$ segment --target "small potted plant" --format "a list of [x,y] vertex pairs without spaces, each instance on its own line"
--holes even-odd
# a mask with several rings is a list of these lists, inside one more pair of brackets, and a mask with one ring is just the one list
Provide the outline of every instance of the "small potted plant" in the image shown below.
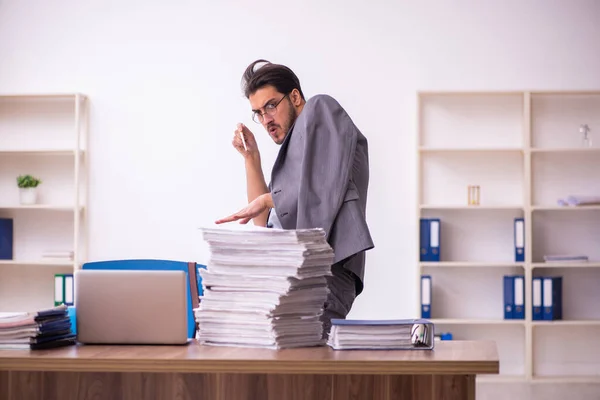
[[37,203],[37,189],[38,185],[43,182],[38,178],[36,178],[30,175],[21,175],[17,177],[17,184],[20,191],[20,203],[23,205],[31,205]]

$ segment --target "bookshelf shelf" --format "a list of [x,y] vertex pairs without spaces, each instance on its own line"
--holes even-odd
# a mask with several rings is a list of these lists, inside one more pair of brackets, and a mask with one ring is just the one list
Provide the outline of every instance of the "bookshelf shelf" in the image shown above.
[[532,376],[532,382],[537,384],[560,383],[568,383],[591,384],[600,384],[600,375],[592,375],[588,376]]
[[471,153],[475,154],[484,153],[522,153],[524,150],[521,148],[504,148],[500,147],[496,148],[492,147],[488,148],[475,148],[477,147],[469,148],[467,147],[463,148],[441,147],[437,148],[433,147],[422,147],[418,149],[422,153],[447,153],[451,154],[456,153]]
[[60,156],[70,156],[83,155],[85,151],[81,150],[78,151],[74,149],[0,149],[0,155],[37,155]]
[[[89,102],[86,96],[77,93],[53,94],[0,94],[0,191],[2,195],[0,207],[0,219],[12,221],[12,258],[5,254],[0,261],[0,311],[28,311],[54,306],[54,274],[72,273],[87,259],[87,223],[84,210],[87,206],[87,180],[88,124]],[[21,203],[15,177],[28,174],[41,179],[35,203],[30,205]],[[53,258],[51,253],[72,252],[73,258]]]
[[549,263],[532,263],[532,268],[573,268],[571,269],[580,268],[600,268],[600,262],[582,262],[564,263],[553,262]]
[[[72,206],[64,205],[40,204],[34,205],[0,205],[0,210],[38,210],[59,211],[76,211],[76,208]],[[85,208],[82,204],[79,208],[80,212]]]
[[[431,316],[438,330],[452,333],[454,339],[496,340],[501,361],[500,376],[477,380],[493,384],[494,389],[506,384],[506,397],[513,397],[514,384],[526,385],[521,398],[528,398],[531,383],[557,383],[563,385],[586,383],[600,384],[600,348],[596,345],[600,330],[600,261],[600,204],[560,206],[571,196],[600,196],[600,91],[436,92],[418,92],[417,105],[417,238],[421,234],[419,221],[423,218],[439,219],[439,261],[421,260],[421,248],[417,249],[418,282],[418,315],[421,315],[421,275],[431,276]],[[532,278],[563,276],[562,299],[562,320],[540,321],[532,319]],[[503,318],[503,275],[523,275],[525,319],[509,320]],[[525,260],[515,263],[515,240],[514,221],[523,217]],[[545,263],[544,256],[560,254],[587,255],[589,262]],[[472,184],[480,187],[479,205],[469,205],[468,188]],[[584,123],[589,126],[593,146],[586,147],[580,129]]]
[[475,377],[478,383],[509,383],[522,382],[526,382],[527,378],[525,375],[483,375]]
[[419,206],[423,210],[457,210],[480,211],[522,211],[524,208],[520,206],[506,205],[507,206],[501,205],[424,205]]
[[530,151],[533,153],[547,153],[556,155],[567,154],[600,154],[600,147],[596,148],[576,148],[532,148]]
[[588,205],[584,206],[533,206],[531,211],[557,211],[564,212],[562,211],[571,212],[597,211],[600,210],[600,205]]
[[435,318],[430,320],[439,325],[524,325],[525,321],[523,320],[515,320],[493,319],[459,319],[443,318],[437,319]]
[[37,100],[60,100],[69,101],[74,100],[78,98],[83,100],[87,100],[87,96],[81,93],[72,92],[74,93],[9,93],[1,94],[0,97],[3,100],[22,100],[26,101]]
[[565,320],[543,321],[532,321],[532,326],[544,327],[559,326],[600,326],[600,319],[598,320]]
[[73,261],[53,260],[0,260],[0,267],[4,265],[5,266],[40,266],[45,267],[43,266],[52,267],[68,267],[73,266]]
[[519,268],[523,268],[525,264],[521,263],[509,263],[487,262],[464,262],[456,261],[454,262],[419,262],[420,266],[424,268]]

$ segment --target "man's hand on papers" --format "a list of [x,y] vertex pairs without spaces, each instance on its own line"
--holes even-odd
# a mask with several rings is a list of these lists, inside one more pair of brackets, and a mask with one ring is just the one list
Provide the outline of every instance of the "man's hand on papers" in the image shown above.
[[270,192],[259,196],[245,207],[236,213],[224,218],[215,221],[216,224],[220,224],[234,221],[239,220],[241,224],[246,224],[252,219],[256,217],[269,208],[275,207],[274,206]]

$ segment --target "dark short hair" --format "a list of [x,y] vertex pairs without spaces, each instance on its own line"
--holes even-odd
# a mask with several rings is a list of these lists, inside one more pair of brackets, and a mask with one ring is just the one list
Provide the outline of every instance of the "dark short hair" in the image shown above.
[[245,97],[247,98],[261,88],[268,85],[274,86],[279,93],[287,94],[291,93],[293,89],[298,89],[303,100],[305,98],[301,88],[299,79],[291,69],[284,65],[272,63],[262,58],[251,63],[246,69],[243,75],[242,82],[242,86]]

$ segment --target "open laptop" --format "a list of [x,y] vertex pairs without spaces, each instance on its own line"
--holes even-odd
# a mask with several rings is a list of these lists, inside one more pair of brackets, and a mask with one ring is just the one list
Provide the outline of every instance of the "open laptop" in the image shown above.
[[187,279],[184,271],[130,270],[76,270],[75,275],[75,296],[77,341],[86,344],[154,344],[163,345],[184,344],[188,342],[187,325],[187,300],[186,295]]

